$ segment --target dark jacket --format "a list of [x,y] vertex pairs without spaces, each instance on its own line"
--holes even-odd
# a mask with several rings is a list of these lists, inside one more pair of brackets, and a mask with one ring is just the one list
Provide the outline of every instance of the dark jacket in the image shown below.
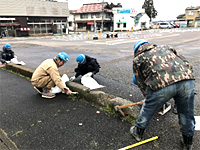
[[6,63],[4,62],[9,61],[14,58],[14,52],[12,50],[8,50],[3,47],[3,51],[4,52],[0,51],[0,60],[2,63]]
[[100,66],[96,59],[88,56],[86,55],[85,54],[86,58],[86,63],[84,64],[78,64],[78,66],[79,67],[75,68],[76,76],[75,74],[76,79],[79,75],[83,75],[82,76],[90,72],[92,72],[94,74],[98,73],[99,71]]
[[152,90],[158,90],[172,84],[183,80],[194,79],[192,68],[188,61],[173,48],[169,46],[164,45],[162,46],[153,45],[149,43],[145,43],[138,48],[134,55],[133,66],[133,74],[134,72],[139,87],[145,96],[146,94],[146,89],[147,87],[151,89]]

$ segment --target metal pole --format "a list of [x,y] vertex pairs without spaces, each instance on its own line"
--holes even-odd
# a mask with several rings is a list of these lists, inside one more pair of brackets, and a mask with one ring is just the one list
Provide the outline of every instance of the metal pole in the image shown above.
[[96,20],[94,18],[94,32],[96,32]]
[[104,0],[102,0],[102,24],[101,25],[102,31],[103,33],[103,29],[104,25],[103,27],[104,17],[103,19],[104,13]]
[[35,33],[35,26],[33,21],[33,25],[34,35]]
[[46,33],[47,34],[48,34],[47,25],[47,21],[45,20]]
[[41,28],[41,24],[39,24],[40,28],[40,34],[42,34]]

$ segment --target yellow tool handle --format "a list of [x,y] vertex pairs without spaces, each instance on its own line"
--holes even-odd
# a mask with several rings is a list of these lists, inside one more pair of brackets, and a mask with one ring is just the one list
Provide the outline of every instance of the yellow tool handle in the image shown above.
[[78,94],[78,92],[73,92],[70,94]]
[[119,109],[124,108],[125,108],[136,105],[143,104],[144,102],[144,100],[142,101],[130,104],[119,106],[118,107]]
[[117,150],[126,150],[140,145],[144,144],[148,142],[150,142],[154,140],[158,139],[158,136],[154,136],[156,137],[153,137],[149,139],[136,143],[132,145],[127,146],[123,148]]

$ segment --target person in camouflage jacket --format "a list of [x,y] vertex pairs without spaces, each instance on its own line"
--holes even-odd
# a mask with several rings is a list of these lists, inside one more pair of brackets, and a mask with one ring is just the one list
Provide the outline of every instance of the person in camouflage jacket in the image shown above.
[[130,131],[137,141],[141,140],[145,129],[148,125],[151,119],[156,112],[168,101],[172,98],[174,98],[177,108],[179,120],[182,128],[183,142],[183,147],[186,149],[192,149],[192,141],[194,133],[195,124],[194,113],[194,77],[192,73],[192,67],[186,59],[181,55],[173,48],[169,46],[159,46],[152,44],[145,40],[139,40],[134,47],[133,72],[135,76],[138,86],[142,92],[146,99],[143,105],[138,118],[136,121],[136,125],[131,127]]

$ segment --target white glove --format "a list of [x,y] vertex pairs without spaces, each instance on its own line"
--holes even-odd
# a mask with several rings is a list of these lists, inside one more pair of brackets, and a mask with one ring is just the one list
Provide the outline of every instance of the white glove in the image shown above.
[[75,78],[75,76],[72,76],[69,81],[73,81]]

